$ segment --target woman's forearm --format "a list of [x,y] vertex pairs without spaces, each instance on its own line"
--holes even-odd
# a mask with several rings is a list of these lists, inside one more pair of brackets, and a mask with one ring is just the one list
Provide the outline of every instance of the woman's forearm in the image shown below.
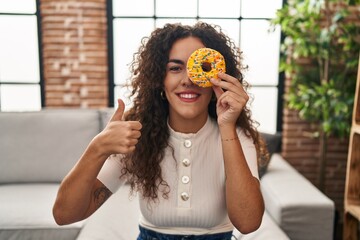
[[104,203],[112,193],[96,178],[107,158],[112,154],[125,154],[130,153],[135,150],[135,146],[140,138],[142,125],[139,121],[123,121],[122,117],[124,112],[125,106],[124,102],[118,98],[118,107],[103,131],[98,134],[90,143],[85,151],[77,163],[61,183],[53,209],[53,214],[57,223],[62,225],[67,224],[81,220],[92,214],[100,205]]
[[94,202],[94,194],[95,188],[99,188],[96,178],[104,162],[106,161],[107,157],[101,154],[98,150],[95,143],[91,142],[77,163],[64,179],[61,183],[53,209],[53,214],[56,222],[60,225],[68,224],[82,220],[92,214],[96,209]]
[[242,233],[248,233],[257,229],[261,223],[262,217],[264,210],[264,205],[259,182],[252,174],[247,164],[241,145],[240,141],[236,132],[236,128],[230,128],[226,129],[222,129],[221,135],[222,137],[222,145],[224,157],[226,180],[226,200],[229,217],[235,227]]

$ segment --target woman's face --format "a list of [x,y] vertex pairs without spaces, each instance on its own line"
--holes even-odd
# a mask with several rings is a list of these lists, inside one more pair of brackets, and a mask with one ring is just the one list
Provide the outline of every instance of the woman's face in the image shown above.
[[[206,121],[208,114],[208,105],[212,96],[212,88],[202,88],[192,83],[188,77],[186,67],[187,61],[192,52],[200,48],[205,47],[199,38],[192,37],[188,37],[186,38],[177,40],[172,47],[169,54],[169,62],[167,63],[165,80],[164,81],[164,85],[166,97],[169,103],[169,125],[175,130],[185,132],[195,132],[201,128]],[[189,126],[189,119],[191,123]]]

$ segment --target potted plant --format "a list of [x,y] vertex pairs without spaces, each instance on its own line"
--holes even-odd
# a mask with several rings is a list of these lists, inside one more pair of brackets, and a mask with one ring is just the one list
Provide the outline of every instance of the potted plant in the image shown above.
[[291,79],[290,85],[285,96],[286,106],[298,112],[300,118],[308,121],[317,126],[317,131],[311,133],[311,137],[318,137],[320,142],[319,157],[320,170],[318,184],[320,190],[324,190],[327,143],[330,136],[343,137],[348,137],[350,131],[358,62],[360,49],[360,14],[353,14],[360,7],[360,1],[300,0],[289,0],[287,5],[278,10],[276,18],[270,21],[273,27],[279,25],[285,37],[281,47],[281,53],[280,70],[285,72],[285,75]]

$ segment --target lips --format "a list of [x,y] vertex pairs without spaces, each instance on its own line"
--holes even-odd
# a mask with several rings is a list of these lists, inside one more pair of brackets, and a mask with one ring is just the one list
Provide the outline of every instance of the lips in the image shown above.
[[181,100],[189,102],[187,101],[194,101],[198,99],[200,95],[200,94],[192,92],[181,92],[183,93],[179,93],[177,94]]

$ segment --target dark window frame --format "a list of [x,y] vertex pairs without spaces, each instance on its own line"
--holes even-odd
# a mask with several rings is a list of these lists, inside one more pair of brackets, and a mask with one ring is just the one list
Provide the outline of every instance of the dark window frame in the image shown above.
[[[0,81],[0,86],[3,85],[38,85],[40,86],[40,90],[41,108],[43,108],[46,106],[45,99],[45,91],[44,80],[43,67],[42,36],[41,22],[40,1],[42,0],[35,0],[36,2],[36,12],[34,13],[10,13],[0,12],[0,15],[11,16],[36,16],[37,22],[37,31],[38,43],[39,65],[39,83],[21,82],[22,81],[14,82]],[[1,97],[0,100],[0,112],[2,111],[1,108]],[[0,93],[1,95],[1,90]]]

